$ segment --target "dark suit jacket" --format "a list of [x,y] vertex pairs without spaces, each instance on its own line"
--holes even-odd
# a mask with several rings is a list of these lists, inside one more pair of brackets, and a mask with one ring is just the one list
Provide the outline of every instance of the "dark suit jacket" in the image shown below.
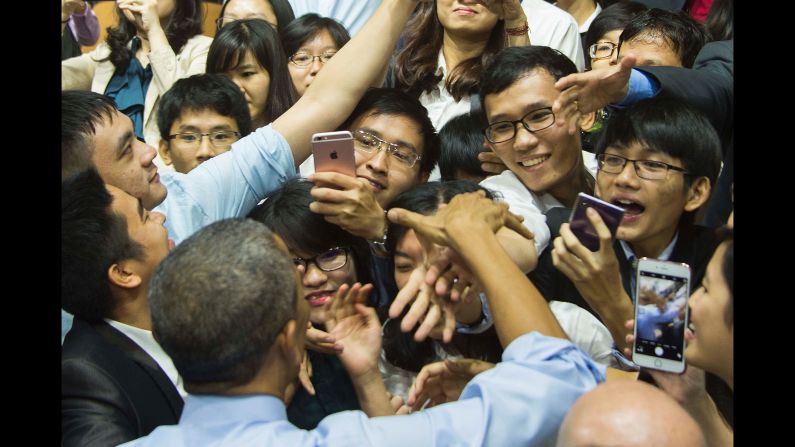
[[91,323],[75,318],[72,328],[65,338],[62,349],[62,446],[113,446],[147,435],[158,426],[177,424],[183,407],[183,401],[176,388],[156,362],[133,341],[105,322]]

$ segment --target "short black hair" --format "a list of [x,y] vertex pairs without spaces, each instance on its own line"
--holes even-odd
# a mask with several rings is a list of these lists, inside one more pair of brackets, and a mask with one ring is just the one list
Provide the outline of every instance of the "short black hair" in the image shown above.
[[98,172],[93,167],[68,177],[62,181],[61,268],[61,299],[63,309],[81,319],[88,321],[99,321],[110,316],[114,306],[108,275],[109,268],[114,264],[126,259],[140,259],[143,254],[143,248],[129,237],[125,218],[112,211],[112,196],[107,190]]
[[633,16],[648,9],[647,5],[634,1],[621,1],[611,5],[601,11],[592,22],[586,34],[584,51],[586,55],[586,60],[590,59],[588,53],[590,46],[594,44],[603,36],[607,33],[613,30],[619,29],[623,30]]
[[317,34],[324,30],[328,31],[331,37],[338,49],[342,48],[351,38],[346,28],[339,22],[332,18],[323,17],[315,13],[307,13],[297,18],[286,26],[279,29],[279,33],[283,48],[285,53],[288,57],[292,55],[308,40]]
[[[288,0],[262,0],[270,3],[277,21],[277,28],[280,29],[292,22],[295,18],[294,12]],[[224,18],[225,10],[231,0],[223,1],[223,5],[219,13],[219,18]]]
[[439,165],[442,181],[449,181],[454,180],[462,173],[477,177],[485,177],[490,174],[482,170],[481,163],[477,157],[480,152],[484,151],[484,139],[483,129],[489,124],[482,112],[478,113],[468,113],[451,118],[440,130],[439,134],[441,145],[441,154],[439,160]]
[[546,46],[523,46],[506,48],[497,53],[481,76],[479,92],[481,103],[485,105],[485,97],[491,94],[497,94],[507,89],[518,80],[526,76],[534,70],[543,69],[556,80],[577,72],[577,67],[569,58],[559,51]]
[[235,120],[242,137],[248,135],[251,131],[251,118],[245,98],[241,91],[234,82],[222,75],[218,74],[204,73],[177,80],[161,97],[157,118],[158,125],[162,139],[167,141],[172,124],[186,111],[200,112],[208,110],[223,116],[231,117]]
[[427,110],[417,99],[400,90],[392,88],[370,88],[365,93],[348,118],[339,126],[338,130],[350,130],[352,123],[361,117],[373,115],[388,115],[405,117],[413,121],[419,126],[423,139],[423,151],[419,170],[420,174],[429,174],[438,162],[440,151],[440,140],[428,115]]
[[149,299],[154,337],[173,361],[189,392],[217,394],[236,386],[249,383],[261,368],[277,336],[288,321],[296,318],[297,288],[294,265],[277,244],[271,231],[263,224],[250,219],[237,218],[217,221],[196,232],[172,250],[156,269],[151,281]]
[[235,21],[223,27],[216,35],[208,50],[206,72],[222,74],[235,68],[242,63],[247,53],[250,52],[262,68],[266,70],[270,78],[267,101],[264,111],[265,116],[268,121],[273,121],[284,113],[296,102],[298,97],[287,67],[287,57],[284,53],[277,33],[266,21],[258,19],[244,19]]
[[286,182],[249,213],[248,217],[263,223],[282,238],[290,249],[302,251],[314,255],[335,247],[351,247],[354,257],[358,282],[364,284],[374,282],[369,269],[372,263],[370,248],[366,240],[353,235],[336,225],[325,220],[324,216],[310,211],[309,206],[314,200],[310,193],[313,183],[299,177],[294,177]]
[[625,27],[619,39],[619,51],[624,42],[632,40],[640,36],[659,37],[663,39],[679,57],[684,67],[691,68],[699,52],[706,42],[708,37],[704,27],[693,19],[686,13],[682,11],[674,12],[657,8],[651,8],[632,17]]
[[113,98],[89,91],[62,91],[61,123],[62,141],[62,180],[85,170],[92,166],[95,147],[95,140],[96,128],[106,122],[111,123],[117,108]]
[[685,176],[685,188],[689,188],[694,178],[707,177],[713,189],[720,169],[721,159],[720,139],[707,117],[701,112],[681,100],[663,95],[659,95],[649,99],[642,100],[625,109],[619,110],[611,115],[595,145],[595,154],[603,154],[609,146],[624,148],[637,142],[652,151],[663,153],[682,161],[683,168],[691,174]]

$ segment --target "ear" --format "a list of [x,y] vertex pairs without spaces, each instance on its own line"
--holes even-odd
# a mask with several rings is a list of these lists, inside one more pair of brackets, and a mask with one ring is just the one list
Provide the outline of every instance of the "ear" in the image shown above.
[[166,165],[171,165],[172,161],[170,157],[169,146],[169,141],[166,139],[161,139],[159,143],[158,153],[163,161]]
[[141,277],[133,272],[128,262],[122,261],[121,263],[110,266],[108,273],[108,280],[115,286],[127,289],[132,289],[141,285],[142,281]]
[[696,210],[706,203],[709,198],[711,190],[711,185],[709,179],[706,177],[699,177],[693,181],[687,193],[687,198],[683,209],[688,212]]
[[596,122],[597,112],[589,112],[591,113],[584,114],[580,117],[579,122],[579,126],[582,131],[589,131],[593,127]]

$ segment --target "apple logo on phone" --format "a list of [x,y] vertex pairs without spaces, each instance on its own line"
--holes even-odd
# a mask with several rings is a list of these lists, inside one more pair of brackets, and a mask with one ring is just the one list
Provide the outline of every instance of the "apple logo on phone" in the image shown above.
[[332,151],[330,154],[330,158],[336,160],[338,158],[338,154],[337,151]]

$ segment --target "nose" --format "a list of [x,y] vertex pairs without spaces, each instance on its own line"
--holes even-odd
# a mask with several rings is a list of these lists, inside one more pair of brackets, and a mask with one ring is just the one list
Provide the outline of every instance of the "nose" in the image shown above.
[[388,160],[389,155],[386,150],[381,150],[381,148],[377,150],[367,162],[367,167],[372,171],[383,175],[387,175],[389,169],[389,165]]
[[323,66],[323,64],[320,58],[314,58],[312,62],[309,67],[310,73],[313,76],[317,75],[317,74],[321,69]]
[[215,156],[214,149],[211,144],[209,136],[206,135],[201,138],[199,146],[197,150],[196,156],[198,160],[205,161]]
[[313,263],[307,264],[306,270],[303,275],[303,285],[307,287],[311,287],[318,288],[327,282],[328,278],[325,273],[320,269]]
[[157,151],[151,146],[137,139],[139,145],[143,145],[143,150],[141,156],[141,164],[143,167],[147,167],[151,164],[157,153]]
[[624,166],[621,172],[616,174],[616,184],[635,189],[639,188],[639,178],[637,175],[633,161],[627,161]]
[[514,149],[521,150],[529,150],[533,148],[538,145],[539,140],[535,134],[529,131],[520,123],[516,123],[515,127],[516,132],[513,143]]
[[152,218],[161,225],[165,223],[166,219],[166,218],[165,214],[158,212],[150,212],[150,217]]

